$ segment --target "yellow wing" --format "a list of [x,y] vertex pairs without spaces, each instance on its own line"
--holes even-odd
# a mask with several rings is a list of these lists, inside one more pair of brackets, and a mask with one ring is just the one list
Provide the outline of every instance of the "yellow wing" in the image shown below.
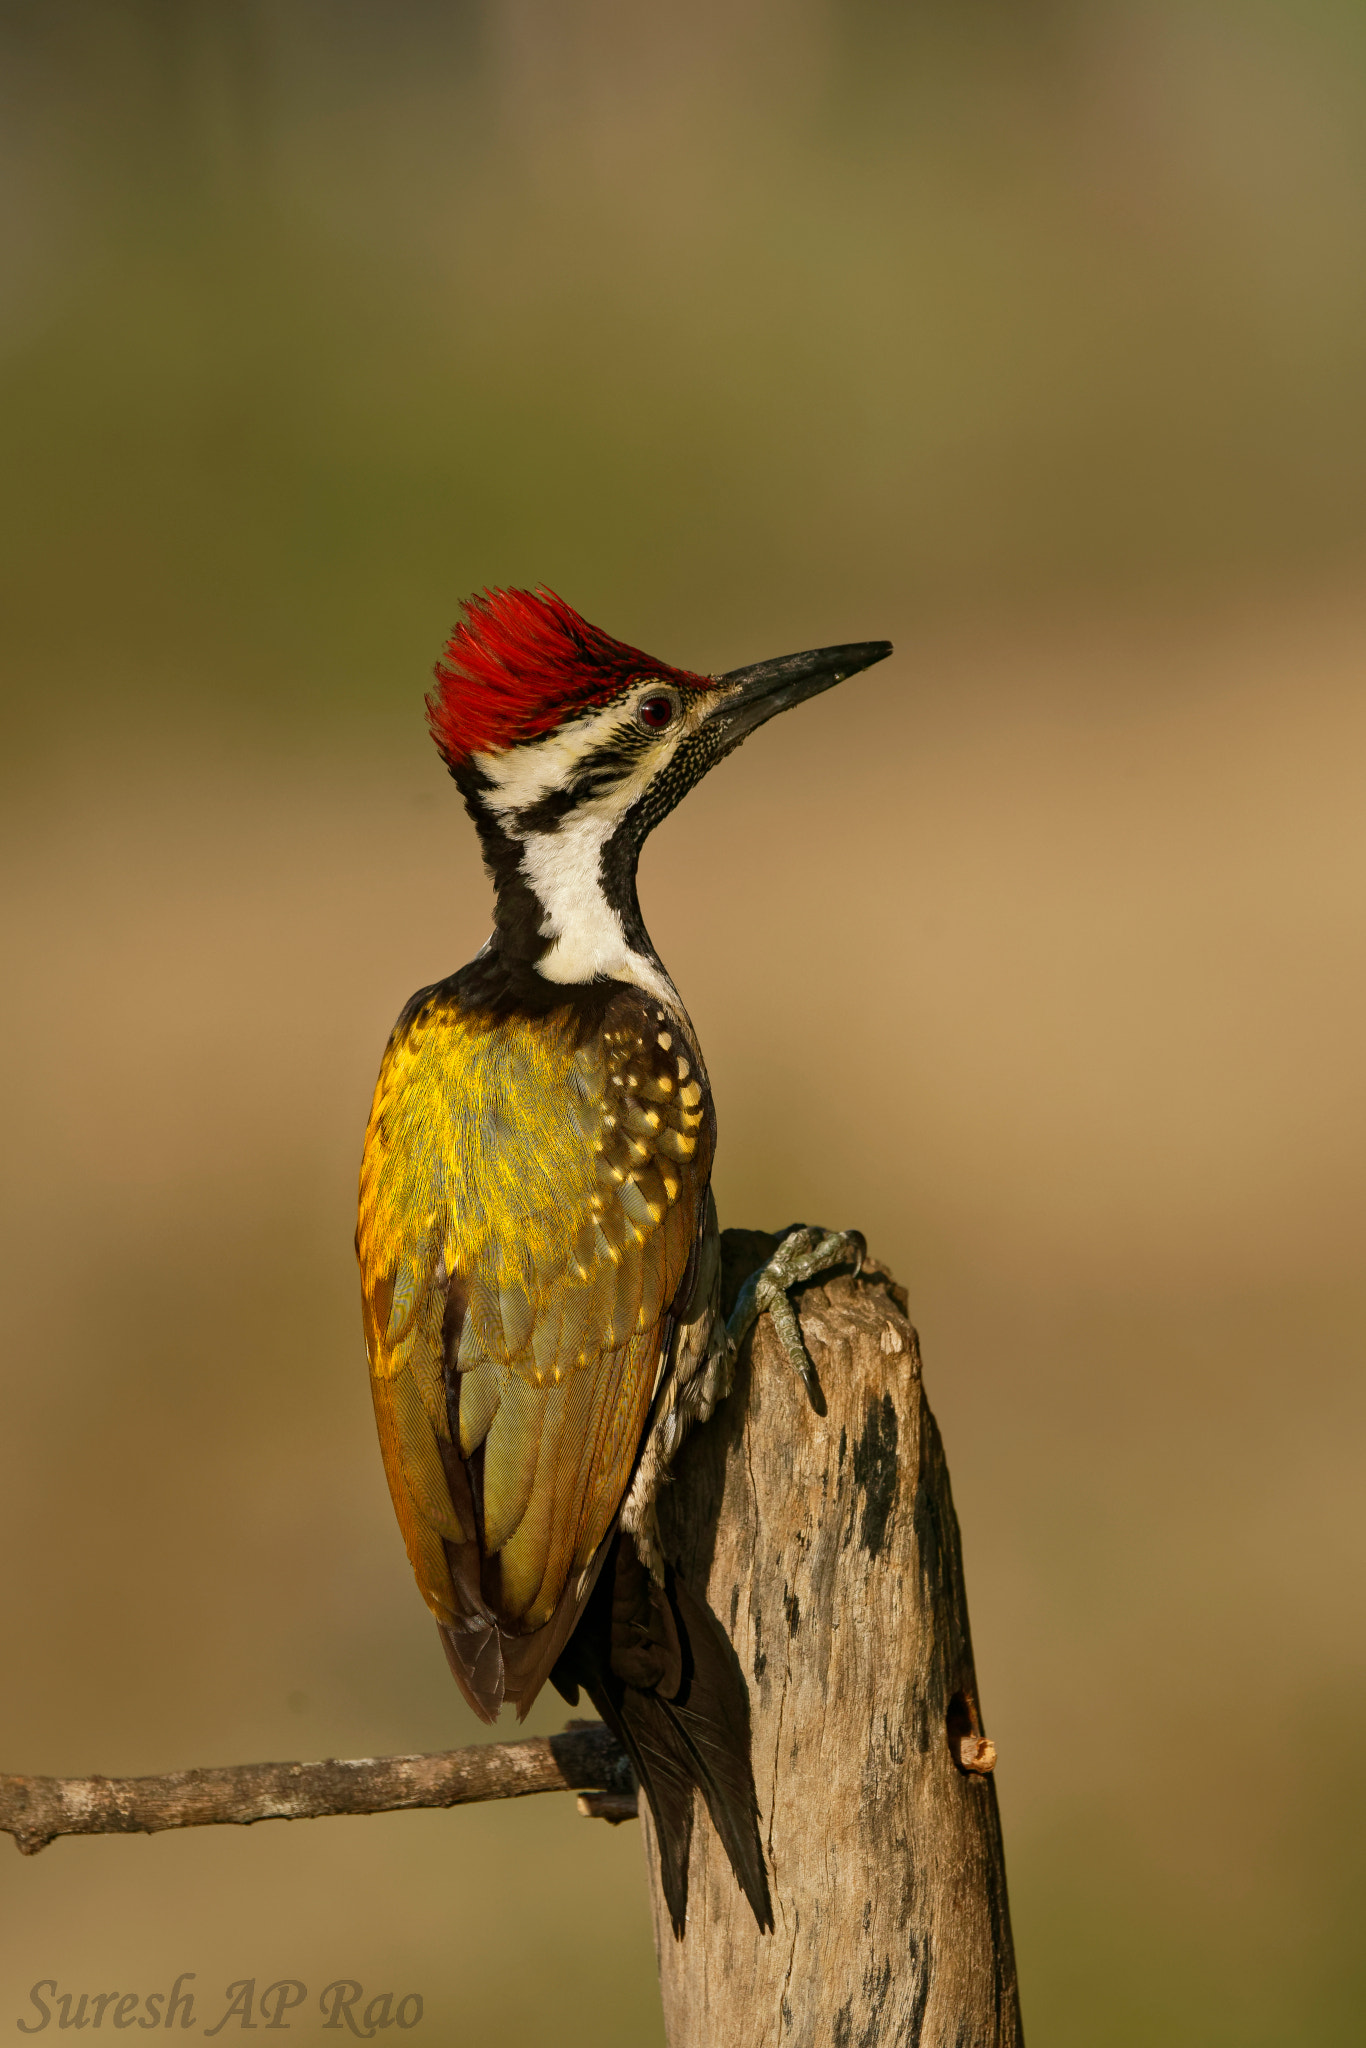
[[[671,1305],[683,1280],[704,1213],[714,1143],[709,1098],[678,1024],[642,994],[619,988],[589,1013],[581,1002],[540,1017],[494,1016],[461,1009],[453,980],[416,997],[394,1032],[381,1070],[364,1151],[357,1239],[376,1417],[390,1489],[418,1584],[457,1653],[452,1667],[480,1712],[500,1701],[506,1639],[542,1630],[569,1606],[622,1502],[654,1389]],[[497,1680],[468,1679],[477,1659]]]

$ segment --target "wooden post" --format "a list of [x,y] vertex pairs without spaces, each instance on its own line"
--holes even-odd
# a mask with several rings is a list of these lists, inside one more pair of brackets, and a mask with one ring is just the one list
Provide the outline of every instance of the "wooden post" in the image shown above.
[[[818,2048],[905,2044],[931,2048],[1017,2048],[1021,2035],[993,1763],[978,1707],[956,1519],[939,1434],[922,1389],[918,1346],[902,1290],[874,1266],[800,1293],[800,1321],[829,1409],[817,1417],[765,1317],[741,1355],[731,1398],[685,1445],[660,1513],[666,1549],[727,1629],[750,1686],[755,1774],[777,1931],[760,1935],[699,1802],[694,1836],[686,1939],[675,1941],[664,1906],[648,1809],[641,1803],[669,2048]],[[724,1234],[728,1298],[778,1240],[750,1232]]]
[[[901,1289],[873,1265],[801,1293],[798,1312],[828,1410],[816,1416],[766,1317],[742,1352],[731,1397],[685,1444],[659,1508],[666,1551],[726,1628],[750,1687],[754,1766],[777,1931],[761,1936],[699,1802],[693,1836],[686,1939],[673,1939],[646,1802],[640,1801],[669,2048],[1018,2048],[1021,2035],[990,1739],[981,1728],[958,1535],[940,1437],[922,1391],[918,1346]],[[616,1821],[637,1810],[623,1755],[601,1726],[578,1723],[557,1737],[430,1756],[242,1766],[137,1780],[0,1778],[0,1823],[30,1855],[60,1834],[133,1831],[462,1803],[567,1787],[588,1788],[582,1810]],[[725,1306],[780,1239],[734,1230],[723,1237]]]

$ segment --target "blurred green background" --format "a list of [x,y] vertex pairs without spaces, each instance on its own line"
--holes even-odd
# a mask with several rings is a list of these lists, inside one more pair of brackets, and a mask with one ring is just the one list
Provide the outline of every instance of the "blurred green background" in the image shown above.
[[[1034,2043],[1319,2048],[1360,2038],[1366,1681],[1360,1632],[1366,847],[1366,14],[1334,0],[924,0],[635,0],[7,0],[0,7],[0,247],[5,1145],[0,1767],[65,1773],[440,1747],[474,1737],[406,1571],[372,1439],[350,1241],[358,1148],[383,1037],[409,991],[466,959],[486,934],[487,886],[421,721],[421,690],[461,595],[482,583],[547,581],[612,632],[703,670],[840,639],[893,636],[897,659],[769,731],[707,782],[649,848],[645,913],[703,1034],[720,1108],[722,1222],[859,1224],[908,1285],[956,1483],[987,1721],[995,1738],[1027,2028]],[[36,1980],[144,1992],[195,1969],[206,2019],[230,1976],[422,1991],[428,2039],[606,2047],[659,2039],[639,1840],[547,1799],[499,1809],[56,1845],[32,1863],[0,1852],[0,2028]]]

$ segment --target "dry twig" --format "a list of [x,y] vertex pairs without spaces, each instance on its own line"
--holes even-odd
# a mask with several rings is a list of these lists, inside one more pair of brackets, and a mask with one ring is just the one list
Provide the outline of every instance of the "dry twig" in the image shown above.
[[153,1832],[182,1827],[432,1808],[567,1789],[610,1797],[612,1819],[627,1818],[635,1784],[625,1754],[602,1723],[574,1722],[560,1735],[425,1755],[212,1767],[139,1778],[64,1778],[0,1775],[0,1830],[11,1832],[21,1852],[32,1856],[59,1835]]

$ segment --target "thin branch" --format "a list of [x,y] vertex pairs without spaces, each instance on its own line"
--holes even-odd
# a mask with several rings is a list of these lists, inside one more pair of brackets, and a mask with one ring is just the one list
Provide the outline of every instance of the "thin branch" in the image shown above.
[[64,1778],[0,1775],[0,1831],[11,1832],[21,1853],[32,1856],[60,1835],[153,1832],[182,1827],[431,1808],[565,1790],[611,1795],[610,1818],[625,1818],[635,1787],[628,1760],[609,1730],[598,1722],[572,1722],[561,1735],[424,1755],[261,1764],[199,1769],[140,1778]]

